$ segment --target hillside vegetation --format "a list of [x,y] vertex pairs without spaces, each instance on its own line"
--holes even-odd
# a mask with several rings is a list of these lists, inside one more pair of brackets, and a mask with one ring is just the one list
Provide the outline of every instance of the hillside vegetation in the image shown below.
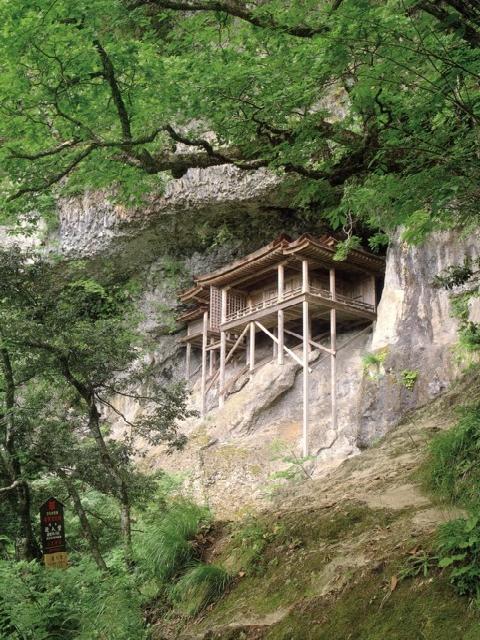
[[[472,640],[480,635],[480,615],[476,606],[480,568],[476,559],[480,539],[478,521],[470,519],[457,500],[438,488],[438,478],[453,475],[454,462],[448,453],[441,458],[442,472],[439,467],[438,448],[444,449],[446,440],[462,438],[463,421],[457,426],[459,404],[463,402],[463,390],[468,384],[470,399],[476,409],[480,397],[480,374],[476,369],[460,381],[441,399],[409,415],[394,431],[369,450],[343,464],[324,478],[308,481],[278,497],[271,510],[219,531],[209,554],[212,562],[223,565],[234,577],[224,596],[191,622],[174,620],[168,634],[163,619],[154,629],[153,638],[267,639],[284,640],[378,640],[386,638],[435,640],[453,637]],[[458,480],[470,489],[477,485],[478,453],[468,473],[463,463]],[[464,589],[459,579],[466,566],[471,571],[470,589]],[[469,544],[475,546],[468,558],[462,556],[462,548],[470,553]],[[475,421],[476,434],[480,432],[480,420]],[[436,488],[433,493],[427,488],[433,482]],[[457,531],[455,535],[451,531],[453,519]],[[461,529],[466,526],[467,533],[462,536]]]
[[[472,234],[471,256],[415,289],[419,262],[406,261],[399,286],[387,303],[408,326],[421,325],[418,342],[404,346],[430,365],[421,336],[433,285],[450,291],[459,333],[458,360],[476,362],[480,345],[480,325],[471,314],[480,282],[474,231],[478,232],[480,88],[480,8],[473,0],[65,0],[0,0],[0,637],[6,640],[289,639],[480,638],[479,373],[475,366],[440,400],[409,416],[383,440],[317,480],[298,483],[294,472],[266,511],[231,524],[192,499],[177,476],[146,472],[138,462],[148,449],[183,450],[187,439],[180,426],[195,416],[186,382],[160,340],[179,331],[169,299],[215,253],[215,265],[260,246],[278,232],[337,235],[339,262],[358,246],[383,254],[393,237],[400,251],[446,230],[459,241]],[[47,569],[42,561],[37,511],[51,495],[66,503],[68,570]],[[409,360],[377,387],[385,406],[401,393],[414,403],[419,386],[445,389],[433,367],[431,380]],[[363,362],[375,377],[390,365],[376,352]],[[93,261],[74,261],[76,239]],[[414,310],[406,320],[399,311],[410,296]],[[242,185],[234,196],[221,180],[228,172],[230,185]],[[269,195],[259,204],[250,193],[262,193],[263,180]],[[208,197],[192,197],[192,182]],[[74,208],[75,230],[64,228]],[[239,214],[239,191],[246,205]],[[381,429],[395,428],[393,417]]]

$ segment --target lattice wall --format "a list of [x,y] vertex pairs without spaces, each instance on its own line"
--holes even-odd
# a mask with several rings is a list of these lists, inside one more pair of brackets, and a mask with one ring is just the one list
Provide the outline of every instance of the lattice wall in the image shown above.
[[227,316],[240,310],[245,308],[246,304],[246,297],[238,293],[232,292],[228,292],[227,301]]
[[211,286],[210,289],[210,329],[215,331],[219,330],[221,319],[221,290],[215,287]]

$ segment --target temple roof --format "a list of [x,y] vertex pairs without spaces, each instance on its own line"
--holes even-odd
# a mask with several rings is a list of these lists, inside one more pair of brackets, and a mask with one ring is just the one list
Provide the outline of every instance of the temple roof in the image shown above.
[[212,272],[195,278],[196,285],[180,295],[180,301],[187,302],[208,303],[210,286],[220,287],[233,285],[240,280],[244,281],[250,279],[282,262],[293,262],[307,259],[313,266],[329,268],[333,266],[338,270],[373,274],[382,273],[385,267],[385,262],[383,258],[361,249],[351,249],[346,260],[340,261],[334,259],[337,247],[339,241],[330,235],[315,237],[309,234],[303,234],[297,240],[293,240],[283,233],[267,245],[243,257]]

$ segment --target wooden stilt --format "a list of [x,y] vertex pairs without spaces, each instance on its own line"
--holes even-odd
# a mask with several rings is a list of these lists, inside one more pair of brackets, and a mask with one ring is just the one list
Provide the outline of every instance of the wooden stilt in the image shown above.
[[[272,347],[273,353],[273,360],[277,360],[278,358],[278,339],[277,341],[273,341],[273,349]],[[273,328],[272,331],[272,332],[274,336],[277,332],[277,329]]]
[[[279,365],[283,365],[284,361],[284,310],[278,310],[277,317],[277,332],[278,338],[277,361]],[[284,298],[284,264],[278,264],[278,303],[282,302]]]
[[309,284],[309,277],[308,260],[302,260],[302,293],[308,293],[310,289]]
[[[336,309],[330,309],[330,347],[331,353],[330,357],[331,367],[331,426],[333,431],[336,432],[337,428],[337,409],[336,386]],[[332,300],[336,299],[335,269],[330,269],[330,292]]]
[[249,370],[253,372],[255,365],[255,323],[251,321],[250,325],[249,344]]
[[303,317],[303,430],[302,453],[304,457],[308,456],[309,448],[309,361],[309,310],[307,301],[303,301],[302,305]]
[[[210,378],[213,374],[214,366],[214,353],[215,353],[213,349],[209,349],[209,376]],[[210,340],[210,345],[214,344],[214,340],[212,337]]]
[[[283,348],[285,353],[286,353],[292,357],[292,359],[302,366],[303,366],[303,359],[299,358],[293,351],[284,345]],[[278,341],[278,339],[267,329],[258,321],[255,321],[255,325],[274,341]]]
[[377,311],[376,296],[376,279],[374,275],[371,275],[370,279],[371,295],[371,304],[373,304],[374,309],[375,313]]
[[208,311],[205,311],[203,315],[202,347],[202,360],[201,383],[201,413],[202,417],[206,415],[206,380],[207,358],[207,348],[208,326]]
[[185,373],[185,377],[187,381],[190,379],[191,375],[191,356],[192,346],[190,342],[187,342],[186,347],[186,352]]
[[[226,331],[220,331],[220,360],[219,383],[219,407],[223,407],[225,398],[225,393],[224,389],[225,385],[225,372],[226,350]],[[227,289],[222,289],[221,306],[221,323],[225,322],[227,311]]]
[[283,365],[284,363],[284,334],[285,336],[284,327],[284,311],[279,309],[277,318],[278,324],[278,345],[277,360],[278,364]]

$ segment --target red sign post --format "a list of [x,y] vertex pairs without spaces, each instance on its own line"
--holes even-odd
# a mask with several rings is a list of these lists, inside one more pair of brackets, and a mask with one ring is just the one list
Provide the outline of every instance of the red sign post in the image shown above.
[[55,498],[51,497],[41,505],[40,511],[41,534],[44,562],[45,567],[62,568],[67,568],[68,564],[68,558],[66,550],[65,538],[64,515],[64,505]]

